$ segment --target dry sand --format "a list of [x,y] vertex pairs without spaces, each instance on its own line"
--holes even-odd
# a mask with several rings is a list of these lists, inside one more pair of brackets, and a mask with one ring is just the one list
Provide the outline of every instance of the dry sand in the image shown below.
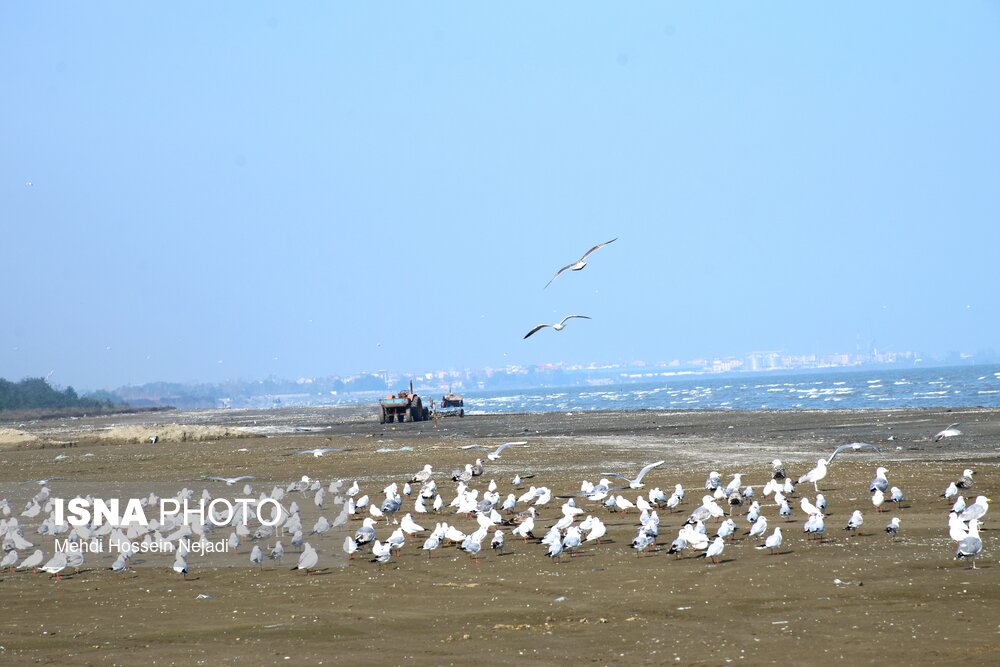
[[[92,482],[130,481],[187,484],[205,472],[256,475],[255,489],[301,477],[358,479],[363,491],[377,496],[389,481],[401,481],[427,463],[443,474],[474,458],[459,445],[527,438],[529,447],[509,450],[486,471],[479,488],[495,477],[504,496],[515,473],[535,473],[530,482],[569,494],[604,471],[632,472],[660,457],[668,462],[646,478],[647,488],[682,483],[688,491],[681,513],[661,512],[660,550],[640,557],[629,548],[638,516],[601,512],[614,543],[587,547],[577,557],[553,563],[540,545],[509,540],[509,554],[486,554],[477,564],[450,548],[429,559],[418,551],[423,540],[413,538],[384,570],[363,559],[335,568],[336,554],[321,554],[319,576],[305,576],[286,567],[201,569],[192,557],[192,578],[181,581],[166,568],[137,568],[118,577],[99,558],[58,582],[43,574],[0,574],[3,603],[0,664],[242,664],[537,664],[559,662],[658,664],[938,664],[970,660],[987,665],[1000,645],[1000,566],[994,509],[984,518],[984,553],[975,571],[956,561],[946,525],[948,504],[937,496],[966,466],[976,469],[976,492],[1000,499],[1000,414],[994,411],[726,412],[651,412],[470,416],[429,424],[377,425],[370,409],[314,409],[266,412],[210,411],[170,415],[179,425],[213,427],[221,435],[239,428],[269,437],[128,443],[99,437],[109,420],[36,422],[18,427],[40,440],[0,454],[0,485],[53,476]],[[726,547],[721,564],[667,555],[664,549],[700,498],[707,470],[744,473],[743,482],[761,488],[773,457],[785,459],[791,474],[801,474],[837,444],[854,441],[876,442],[883,454],[854,453],[837,457],[821,487],[830,503],[825,543],[808,543],[801,534],[803,514],[796,508],[793,522],[779,521],[772,502],[763,513],[787,535],[779,555],[770,556],[745,537]],[[879,516],[871,508],[867,487],[877,465],[889,467],[890,482],[904,489],[910,501]],[[841,529],[855,507],[865,514],[864,534],[852,536]],[[284,455],[316,445],[349,449],[319,458]],[[933,444],[931,435],[956,420],[966,435]],[[882,531],[891,516],[901,516],[904,529],[897,540]],[[60,452],[40,448],[45,441],[74,441],[77,446]],[[555,500],[539,522],[545,527],[559,518]],[[142,416],[118,420],[118,426],[145,427]],[[450,515],[443,517],[469,531],[475,521]],[[437,475],[447,501],[454,485]],[[376,452],[406,446],[414,451]]]

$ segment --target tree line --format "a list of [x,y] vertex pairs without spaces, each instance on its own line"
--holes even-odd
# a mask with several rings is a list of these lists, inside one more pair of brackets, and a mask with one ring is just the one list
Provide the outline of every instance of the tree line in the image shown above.
[[0,411],[47,409],[69,409],[69,408],[98,410],[116,407],[109,399],[101,400],[89,397],[80,397],[71,386],[61,391],[54,388],[43,378],[26,378],[16,383],[0,378]]

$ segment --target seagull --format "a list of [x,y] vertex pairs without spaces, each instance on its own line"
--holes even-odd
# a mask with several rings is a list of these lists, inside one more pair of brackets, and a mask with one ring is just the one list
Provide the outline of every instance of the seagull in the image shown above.
[[244,475],[236,477],[206,476],[200,478],[205,481],[216,481],[225,482],[229,486],[233,486],[239,482],[246,479],[255,479],[255,477],[250,475]]
[[776,480],[783,480],[788,476],[782,463],[779,459],[772,460],[772,478]]
[[804,532],[810,535],[815,535],[817,539],[822,540],[822,535],[825,531],[825,523],[823,513],[814,513],[816,514],[811,514],[804,524]]
[[541,329],[546,327],[550,327],[557,331],[561,331],[565,326],[565,324],[568,320],[576,318],[585,319],[593,319],[588,316],[580,315],[569,315],[562,319],[561,322],[553,324],[545,324],[545,323],[538,325],[529,331],[522,339],[526,339]]
[[783,540],[780,526],[776,527],[771,535],[766,538],[764,545],[756,547],[759,549],[769,548],[772,555],[777,553],[781,546]]
[[955,482],[951,482],[948,486],[942,495],[947,501],[954,497],[958,494],[958,488]]
[[505,542],[504,541],[504,535],[501,530],[497,529],[492,539],[491,544],[491,549],[498,550],[502,556]]
[[872,503],[875,508],[876,512],[882,512],[883,510],[882,506],[884,502],[885,498],[883,492],[880,490],[876,489],[872,495]]
[[724,549],[724,541],[722,537],[716,537],[714,541],[709,546],[704,555],[704,557],[710,559],[713,563],[718,564],[720,561],[720,556]]
[[494,450],[491,451],[480,445],[468,445],[459,448],[465,450],[472,449],[476,449],[488,452],[486,457],[491,461],[495,461],[499,459],[504,449],[513,446],[522,446],[527,445],[527,441],[517,441],[513,442],[507,442],[502,444]]
[[883,467],[878,467],[876,471],[876,476],[869,486],[869,492],[874,493],[877,491],[885,492],[889,486],[886,474],[889,471]]
[[849,520],[847,526],[843,529],[852,531],[852,534],[856,532],[863,524],[863,518],[862,514],[860,510],[855,510]]
[[32,568],[36,568],[41,565],[44,558],[44,554],[42,550],[38,549],[30,556],[24,559],[15,569],[19,570]]
[[251,564],[260,566],[262,568],[264,556],[262,549],[259,545],[254,545],[250,555],[250,560]]
[[380,565],[387,562],[391,559],[392,547],[387,541],[383,546],[377,539],[373,546],[372,553],[374,557],[374,562],[376,562]]
[[979,533],[978,525],[976,521],[972,521],[969,525],[969,531],[968,536],[963,539],[958,543],[955,560],[968,557],[972,559],[972,569],[975,569],[975,558],[982,552],[982,542]]
[[858,451],[864,448],[870,449],[880,454],[881,452],[876,445],[866,443],[857,442],[853,443],[850,443],[837,447],[831,455],[826,461],[827,466],[832,462],[836,455],[845,450],[849,449],[852,451]]
[[182,575],[186,580],[186,576],[189,570],[187,562],[186,551],[178,550],[175,560],[171,568],[177,573]]
[[965,510],[959,515],[962,521],[970,522],[971,529],[971,523],[975,523],[987,513],[990,499],[985,496],[979,495],[973,504],[967,506]]
[[19,557],[17,551],[11,550],[6,554],[0,562],[0,571],[9,568],[12,572],[14,569],[14,567]]
[[304,450],[293,453],[296,455],[311,455],[315,458],[321,457],[330,452],[338,452],[343,450],[339,448],[315,448],[313,449]]
[[308,576],[311,572],[315,567],[318,561],[318,554],[312,546],[308,543],[305,543],[303,551],[300,555],[297,565],[290,569],[295,570],[297,569],[305,571]]
[[586,261],[589,256],[597,250],[617,240],[617,237],[607,242],[597,244],[586,252],[580,259],[560,269],[546,285],[543,289],[547,288],[550,284],[564,272],[568,270],[578,271],[583,269],[587,263]]
[[893,517],[891,521],[885,528],[885,532],[890,535],[894,537],[898,535],[899,530],[900,526],[900,519],[897,517]]
[[663,460],[649,464],[643,468],[634,480],[623,475],[612,473],[600,473],[610,477],[616,477],[628,481],[630,489],[636,489],[641,488],[644,486],[641,481],[646,474],[651,470],[664,464],[665,460]]
[[41,570],[47,573],[55,575],[56,582],[60,580],[59,574],[67,565],[67,554],[61,552],[56,554],[47,562],[41,566]]
[[813,483],[816,491],[818,492],[818,481],[822,480],[827,475],[827,467],[828,461],[824,459],[818,459],[817,463],[817,467],[811,470],[807,473],[801,476],[798,481],[799,484],[809,482]]
[[939,432],[934,436],[933,441],[937,442],[945,438],[960,436],[962,433],[957,427],[960,423],[953,423],[943,430]]
[[[432,558],[432,552],[440,546],[443,537],[441,533],[440,534],[437,528],[425,541],[422,547],[428,554],[428,558]],[[442,524],[438,524],[439,529]]]
[[428,481],[431,477],[433,473],[432,470],[432,466],[429,464],[425,464],[422,470],[413,475],[410,480],[412,482],[423,483]]
[[960,479],[955,482],[955,486],[959,489],[969,489],[973,487],[973,482],[972,475],[975,473],[970,469],[965,469]]
[[601,545],[601,539],[606,533],[606,527],[604,523],[598,519],[595,519],[591,528],[585,538],[585,542],[594,541]]
[[278,561],[279,563],[284,554],[284,550],[283,546],[279,540],[274,547],[270,550],[269,557],[270,559]]
[[353,554],[358,550],[358,545],[356,541],[348,535],[346,536],[343,544],[343,548],[344,552],[348,555],[348,560],[353,560]]

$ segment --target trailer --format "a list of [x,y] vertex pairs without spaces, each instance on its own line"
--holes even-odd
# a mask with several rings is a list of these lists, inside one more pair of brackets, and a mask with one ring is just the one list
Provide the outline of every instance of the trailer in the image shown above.
[[409,390],[402,390],[395,394],[391,394],[379,401],[379,424],[398,422],[415,422],[424,421],[430,418],[430,410],[424,406],[421,397],[413,392],[412,382],[410,382]]
[[460,417],[464,417],[464,400],[463,396],[450,392],[444,395],[443,395],[440,403],[442,411],[447,410],[449,411],[444,414],[456,414]]

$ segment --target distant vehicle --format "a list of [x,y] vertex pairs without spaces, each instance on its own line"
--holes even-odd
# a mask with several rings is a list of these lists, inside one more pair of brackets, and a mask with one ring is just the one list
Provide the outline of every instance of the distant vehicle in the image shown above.
[[441,409],[458,408],[457,413],[459,417],[464,417],[464,399],[461,395],[455,394],[450,391],[441,398]]
[[396,394],[391,394],[379,401],[379,423],[406,422],[424,421],[430,418],[430,412],[428,408],[424,407],[420,396],[414,393],[411,381],[408,391],[404,389]]

